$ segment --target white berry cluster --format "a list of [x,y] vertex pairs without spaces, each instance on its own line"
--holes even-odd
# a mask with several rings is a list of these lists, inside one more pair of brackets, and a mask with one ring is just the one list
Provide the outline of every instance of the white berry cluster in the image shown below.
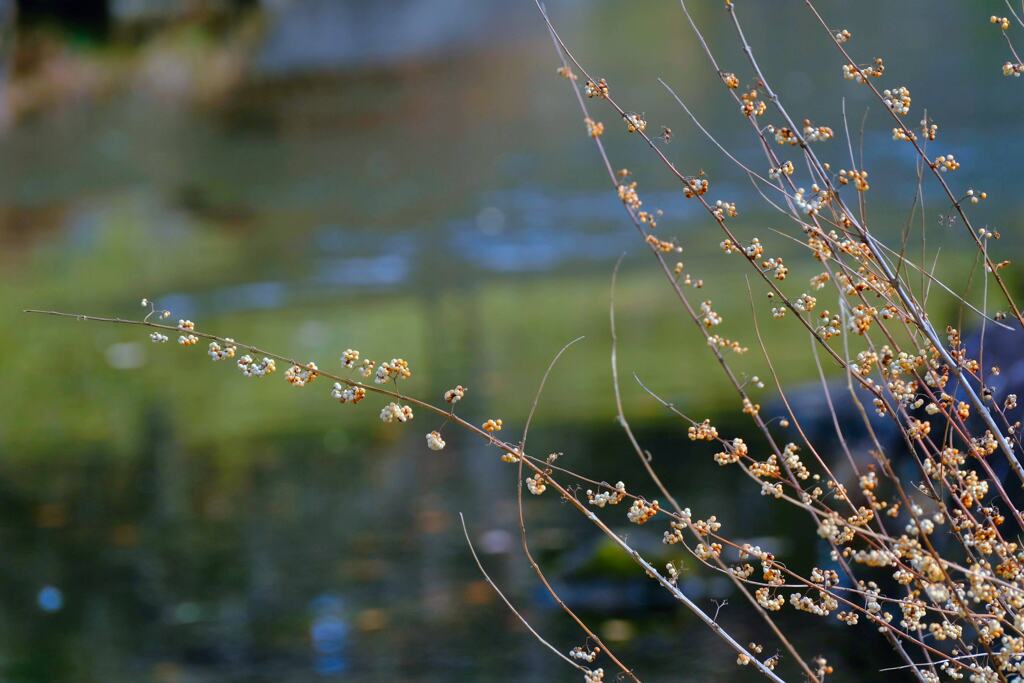
[[429,449],[435,451],[439,451],[445,448],[446,443],[441,436],[439,432],[435,430],[426,434],[426,442]]
[[899,115],[906,115],[909,111],[911,103],[911,98],[909,89],[904,86],[893,89],[885,89],[883,92],[883,101],[890,110]]
[[444,392],[444,401],[453,405],[463,399],[467,389],[461,385],[455,387]]
[[257,362],[251,355],[247,354],[239,358],[236,364],[245,377],[254,377],[259,378],[272,373],[276,370],[276,364],[274,359],[265,356]]
[[621,502],[625,498],[626,494],[625,484],[621,481],[616,483],[614,491],[602,491],[598,493],[594,493],[590,488],[586,492],[589,504],[593,505],[599,508],[603,508],[607,505],[615,505]]
[[382,384],[394,379],[408,379],[412,375],[408,362],[400,358],[395,358],[388,362],[382,362],[377,369],[374,380],[378,384]]
[[344,368],[349,369],[353,369],[360,356],[359,350],[346,349],[341,356],[341,363]]
[[413,420],[413,411],[408,405],[402,406],[394,402],[389,402],[382,410],[380,414],[380,418],[384,423],[399,422],[407,422]]
[[311,361],[304,366],[293,365],[286,371],[285,376],[286,380],[292,385],[298,387],[302,387],[309,383],[313,382],[319,374],[317,364]]
[[208,353],[211,359],[215,361],[234,358],[236,354],[237,348],[232,339],[226,338],[224,347],[216,341],[210,342],[208,349]]
[[340,383],[334,382],[331,392],[331,397],[341,403],[350,403],[355,404],[361,401],[366,395],[366,388],[359,386],[345,386]]

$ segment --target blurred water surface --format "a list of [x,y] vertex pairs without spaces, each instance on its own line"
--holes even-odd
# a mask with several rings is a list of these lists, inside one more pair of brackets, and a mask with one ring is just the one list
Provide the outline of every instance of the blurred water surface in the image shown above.
[[[9,68],[0,159],[0,321],[0,502],[0,671],[4,681],[564,680],[571,676],[508,615],[472,566],[456,516],[464,511],[484,561],[538,628],[567,650],[581,643],[534,582],[519,552],[514,475],[491,451],[449,430],[444,453],[427,453],[421,435],[439,424],[422,415],[407,429],[379,423],[375,405],[337,406],[323,381],[299,392],[276,379],[256,382],[209,363],[203,351],[152,346],[142,332],[22,316],[25,306],[131,316],[144,295],[211,330],[333,367],[342,348],[355,347],[371,358],[406,357],[415,369],[408,392],[434,398],[458,382],[471,387],[462,412],[474,421],[502,415],[513,435],[521,426],[541,373],[562,343],[586,334],[559,365],[540,405],[531,448],[564,453],[561,463],[611,481],[643,482],[641,469],[613,422],[607,317],[611,264],[628,251],[616,296],[624,390],[630,417],[685,504],[766,539],[794,562],[816,551],[787,544],[784,529],[803,523],[761,501],[735,506],[733,478],[712,467],[632,379],[633,372],[688,412],[742,430],[731,395],[610,195],[533,3],[407,0],[375,3],[304,1],[251,3],[225,13],[150,16],[152,3],[118,3],[96,34],[21,25],[18,62]],[[964,163],[961,181],[990,192],[981,222],[1009,227],[1024,207],[1010,189],[1019,172],[1021,89],[998,73],[1004,50],[986,20],[1000,5],[821,1],[822,11],[855,34],[854,48],[867,59],[880,55],[940,124],[942,145]],[[773,242],[779,253],[798,253],[768,229],[791,230],[779,215],[757,208],[750,184],[699,136],[655,80],[663,76],[731,150],[760,169],[757,149],[672,2],[630,3],[551,2],[552,15],[578,56],[654,126],[674,129],[665,152],[687,170],[706,169],[719,196],[740,201],[740,230]],[[723,648],[554,500],[530,501],[531,541],[560,588],[648,680],[708,680],[739,676]],[[792,111],[841,130],[844,97],[856,148],[866,107],[864,146],[877,231],[897,236],[914,193],[913,159],[888,141],[890,125],[862,91],[840,78],[840,60],[797,0],[742,7],[750,39]],[[615,163],[635,170],[647,206],[665,209],[661,232],[681,238],[686,262],[727,317],[726,336],[746,334],[749,312],[738,264],[719,254],[718,237],[645,152],[602,111]],[[854,680],[889,656],[843,647],[848,631],[825,629],[803,635]],[[746,74],[741,53],[717,5],[693,4],[726,68]],[[943,226],[937,201],[926,217],[951,271],[970,261],[959,226]],[[771,344],[785,382],[813,378],[804,350],[784,336]],[[706,605],[730,588],[695,568],[683,586]],[[656,531],[630,530],[630,539],[662,562],[669,559]],[[721,616],[744,640],[765,638],[737,607]],[[1006,257],[1021,252],[1020,230],[1004,228]],[[765,372],[753,355],[736,363],[741,372]]]

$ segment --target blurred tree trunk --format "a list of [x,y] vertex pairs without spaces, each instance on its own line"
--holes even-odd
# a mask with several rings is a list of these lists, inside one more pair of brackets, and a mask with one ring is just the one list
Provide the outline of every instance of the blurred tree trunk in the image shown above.
[[12,122],[12,106],[9,87],[15,38],[15,27],[17,14],[15,0],[0,0],[0,134],[6,131]]

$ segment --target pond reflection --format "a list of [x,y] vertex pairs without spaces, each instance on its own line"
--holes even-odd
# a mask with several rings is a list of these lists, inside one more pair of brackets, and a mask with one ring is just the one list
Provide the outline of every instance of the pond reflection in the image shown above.
[[[339,408],[319,384],[305,391],[242,379],[193,352],[153,347],[141,334],[21,316],[27,306],[137,316],[143,295],[208,329],[326,364],[348,346],[376,358],[403,355],[416,369],[409,393],[433,397],[459,382],[469,385],[467,419],[502,415],[512,431],[520,429],[540,374],[567,339],[588,336],[564,358],[544,396],[531,438],[538,451],[559,451],[572,469],[641,486],[645,474],[613,420],[607,318],[610,268],[628,250],[619,286],[620,365],[683,407],[744,434],[731,394],[711,363],[693,363],[703,344],[667,307],[669,294],[619,213],[565,86],[553,74],[555,60],[531,2],[333,2],[249,3],[223,17],[179,19],[160,30],[128,22],[128,47],[115,28],[87,50],[66,34],[38,49],[49,65],[12,84],[22,106],[0,139],[0,295],[5,303],[0,341],[0,508],[0,670],[4,681],[84,682],[569,680],[505,609],[473,565],[458,522],[462,511],[486,568],[538,629],[566,650],[582,643],[521,557],[513,471],[491,451],[452,432],[443,455],[424,452],[421,432],[438,426],[426,419],[411,433],[380,424],[374,410]],[[562,594],[648,680],[754,680],[754,672],[737,670],[719,643],[556,500],[529,500],[530,545]],[[693,131],[654,80],[665,75],[739,156],[755,158],[729,100],[706,96],[714,83],[673,4],[567,3],[553,10],[576,46],[653,122],[676,131],[665,153],[706,170],[729,197],[753,195],[745,179]],[[951,30],[949,55],[906,40],[896,20],[863,27],[865,50],[880,49],[936,108],[957,159],[987,158],[970,179],[998,199],[986,215],[994,224],[1021,215],[1024,198],[1006,191],[1023,143],[989,132],[1019,118],[1019,96],[992,107],[948,95],[946,78],[999,79],[1000,46]],[[758,535],[756,542],[795,562],[810,562],[821,549],[790,547],[785,537],[805,521],[755,498],[736,505],[737,480],[691,448],[682,428],[630,379],[623,388],[630,417],[667,481],[688,506]],[[736,320],[747,320],[747,302],[708,228],[643,152],[612,139],[612,152],[644,182],[646,203],[665,209],[664,229],[685,244],[683,256]],[[768,50],[764,66],[778,73],[796,108],[837,127],[842,97],[859,120],[867,101],[843,83],[829,46],[801,38],[801,52]],[[886,235],[898,234],[914,191],[911,160],[871,141],[889,134],[876,116],[865,147],[879,149],[877,215]],[[798,636],[839,664],[839,679],[889,658],[882,643],[846,650],[847,631],[796,629]],[[749,7],[756,42],[767,47],[794,37],[769,33],[769,23],[803,31],[802,3]],[[922,2],[821,3],[854,28],[878,12],[934,12]],[[686,565],[680,585],[705,607],[731,595],[728,582]],[[785,382],[816,377],[784,338],[773,347]],[[661,563],[674,559],[654,530],[629,528],[629,541]],[[759,626],[725,607],[720,618],[744,640],[764,638]],[[781,218],[750,203],[747,227],[784,229]],[[974,9],[958,5],[938,14],[938,26],[976,20]],[[702,10],[716,44],[732,45],[716,8]],[[935,229],[957,265],[957,233]],[[1001,248],[1020,250],[1021,234],[1008,231]]]

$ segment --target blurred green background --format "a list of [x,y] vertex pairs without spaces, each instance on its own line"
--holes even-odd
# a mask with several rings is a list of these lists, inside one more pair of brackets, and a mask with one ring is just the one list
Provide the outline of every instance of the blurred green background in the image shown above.
[[[380,423],[375,399],[353,408],[332,402],[325,380],[299,391],[279,380],[245,381],[233,367],[212,366],[203,350],[151,345],[143,331],[22,315],[27,307],[138,317],[143,296],[210,330],[334,368],[340,351],[351,346],[370,358],[406,357],[414,370],[408,393],[433,399],[458,382],[470,388],[459,412],[476,422],[500,415],[514,438],[549,359],[569,338],[586,335],[563,359],[546,388],[531,436],[533,451],[563,451],[562,464],[600,478],[650,488],[613,418],[608,313],[611,266],[627,251],[617,291],[620,366],[628,415],[683,503],[775,548],[790,562],[812,561],[819,549],[791,542],[807,522],[754,496],[735,497],[739,481],[713,463],[633,380],[633,373],[695,418],[713,417],[727,435],[745,434],[737,401],[609,191],[536,9],[530,0],[262,0],[94,0],[80,2],[0,0],[4,23],[0,104],[0,639],[0,680],[77,682],[570,680],[576,675],[535,644],[481,581],[463,540],[456,513],[465,512],[484,562],[535,626],[566,651],[582,641],[534,581],[518,547],[514,472],[491,451],[449,429],[444,453],[426,452],[422,435],[439,424],[424,414],[405,428]],[[999,74],[1006,47],[987,21],[1003,4],[821,0],[820,10],[855,36],[850,48],[865,61],[884,55],[892,84],[912,87],[915,122],[923,105],[940,125],[940,145],[964,164],[951,183],[986,190],[992,198],[973,215],[1003,232],[1000,258],[1020,255],[1023,196],[1013,192],[1024,144],[1018,133],[1024,90]],[[695,130],[655,79],[665,78],[734,154],[761,170],[760,152],[673,2],[552,1],[552,16],[587,69],[608,79],[619,102],[675,132],[665,151],[683,170],[710,174],[714,196],[739,203],[738,231],[790,259],[797,288],[816,272],[776,230],[793,230]],[[553,498],[528,501],[534,547],[564,595],[647,681],[749,678],[722,646]],[[820,149],[838,168],[845,158],[842,100],[871,178],[869,213],[876,231],[895,244],[916,190],[912,155],[890,140],[891,124],[863,89],[841,80],[839,56],[798,0],[740,4],[750,39],[792,114],[836,128],[839,138]],[[717,231],[607,111],[597,109],[615,165],[634,170],[647,208],[665,209],[659,232],[684,244],[682,259],[727,321],[718,331],[752,346],[737,371],[769,377],[753,337],[742,262],[721,255]],[[892,659],[884,647],[852,647],[851,630],[784,616],[809,654],[825,653],[846,680],[865,680]],[[941,271],[954,288],[964,288],[973,258],[959,225],[950,225],[935,187],[926,185],[929,258],[942,249]],[[817,375],[796,324],[764,322],[781,379],[795,390]],[[692,5],[724,67],[751,79],[718,1]],[[736,596],[720,617],[744,641],[772,642]],[[683,587],[705,606],[730,594],[729,584],[692,567]],[[660,563],[681,557],[659,546],[660,529],[627,527],[623,513],[614,525]],[[930,302],[938,315],[955,310],[938,292]]]

